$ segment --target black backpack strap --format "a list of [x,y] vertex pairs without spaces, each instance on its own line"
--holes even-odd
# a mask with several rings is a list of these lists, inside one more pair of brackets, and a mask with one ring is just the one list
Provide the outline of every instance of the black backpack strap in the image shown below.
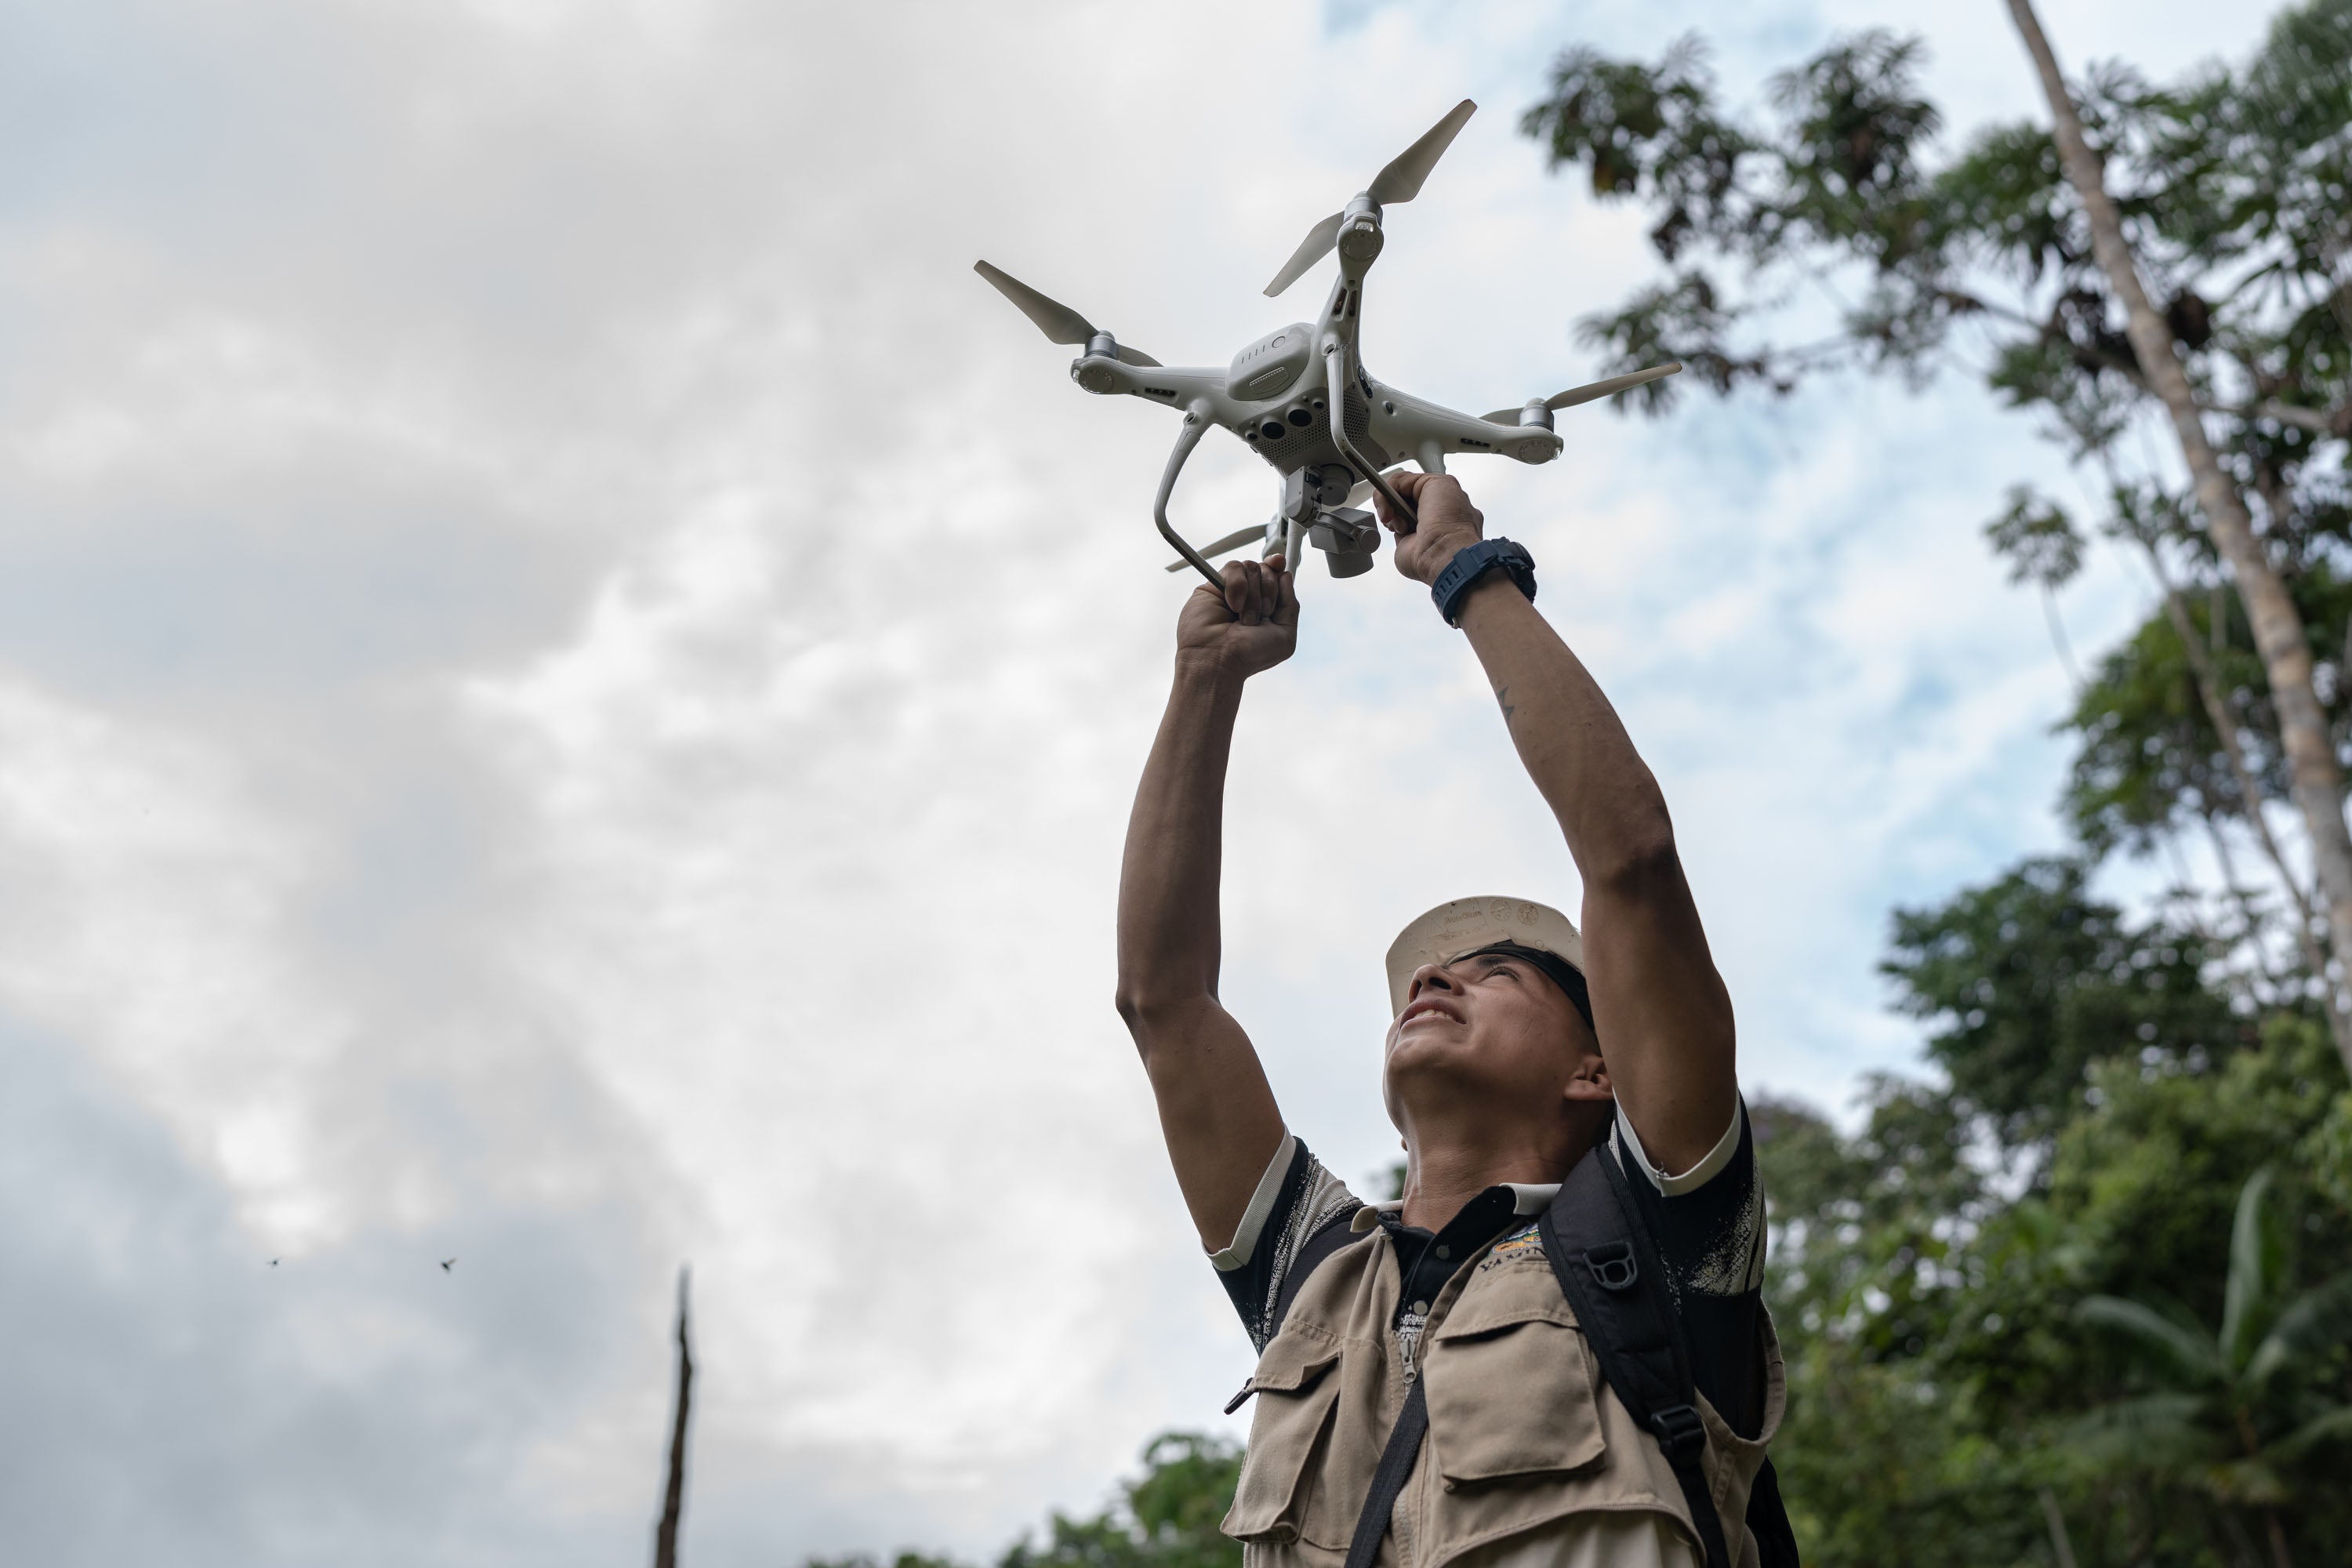
[[[1394,1505],[1412,1471],[1429,1426],[1424,1383],[1416,1377],[1409,1388],[1406,1400],[1385,1443],[1353,1533],[1344,1568],[1371,1568],[1390,1524]],[[1317,1228],[1304,1242],[1277,1291],[1270,1319],[1272,1331],[1277,1332],[1298,1292],[1316,1268],[1342,1247],[1366,1238],[1352,1228],[1359,1209],[1341,1212]]]
[[1799,1551],[1772,1464],[1769,1458],[1763,1463],[1752,1485],[1745,1520],[1758,1542],[1761,1568],[1801,1568]]
[[1538,1221],[1546,1254],[1612,1390],[1638,1424],[1654,1435],[1675,1473],[1704,1549],[1707,1568],[1731,1568],[1731,1561],[1701,1461],[1706,1441],[1686,1348],[1662,1265],[1633,1208],[1623,1173],[1605,1142],[1580,1160]]
[[1278,1332],[1295,1300],[1309,1275],[1336,1251],[1360,1238],[1351,1227],[1360,1208],[1341,1211],[1322,1224],[1303,1242],[1278,1287],[1265,1324],[1267,1341]]
[[1344,1568],[1371,1568],[1391,1522],[1393,1507],[1411,1472],[1428,1429],[1425,1383],[1417,1377],[1412,1384],[1396,1423],[1383,1448],[1352,1536]]

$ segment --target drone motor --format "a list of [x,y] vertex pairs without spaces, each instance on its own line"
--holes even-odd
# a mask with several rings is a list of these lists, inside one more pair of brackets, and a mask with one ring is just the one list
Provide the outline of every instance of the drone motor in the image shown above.
[[1367,265],[1380,254],[1384,243],[1380,204],[1368,192],[1352,198],[1341,214],[1341,224],[1336,244],[1343,257],[1360,265]]

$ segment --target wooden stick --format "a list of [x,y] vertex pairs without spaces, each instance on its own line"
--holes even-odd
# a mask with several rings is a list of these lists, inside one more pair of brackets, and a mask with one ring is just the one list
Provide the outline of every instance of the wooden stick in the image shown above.
[[681,1265],[677,1285],[677,1342],[678,1347],[675,1414],[668,1455],[667,1489],[663,1510],[657,1529],[655,1561],[656,1568],[677,1568],[677,1539],[681,1517],[693,1367],[690,1350],[688,1300],[690,1269]]

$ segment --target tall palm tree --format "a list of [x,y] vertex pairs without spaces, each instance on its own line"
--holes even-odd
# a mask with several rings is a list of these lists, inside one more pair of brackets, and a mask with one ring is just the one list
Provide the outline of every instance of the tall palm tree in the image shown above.
[[2236,1207],[2219,1334],[2176,1309],[2106,1295],[2087,1296],[2074,1310],[2078,1321],[2113,1331],[2150,1388],[2093,1411],[2075,1430],[2088,1452],[2124,1467],[2157,1469],[2203,1491],[2228,1509],[2258,1510],[2265,1526],[2273,1568],[2292,1568],[2280,1508],[2293,1499],[2295,1463],[2320,1444],[2352,1436],[2352,1401],[2346,1398],[2341,1352],[2352,1339],[2352,1268],[2290,1298],[2284,1235],[2264,1210],[2272,1173],[2266,1167],[2246,1181]]

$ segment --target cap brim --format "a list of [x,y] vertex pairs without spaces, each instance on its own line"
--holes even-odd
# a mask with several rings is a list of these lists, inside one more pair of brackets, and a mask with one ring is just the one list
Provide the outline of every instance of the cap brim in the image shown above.
[[1388,952],[1385,964],[1393,1016],[1402,1010],[1412,975],[1424,964],[1448,963],[1469,952],[1506,941],[1553,953],[1583,972],[1580,932],[1565,915],[1549,906],[1529,900],[1492,896],[1452,900],[1424,913],[1403,929]]

